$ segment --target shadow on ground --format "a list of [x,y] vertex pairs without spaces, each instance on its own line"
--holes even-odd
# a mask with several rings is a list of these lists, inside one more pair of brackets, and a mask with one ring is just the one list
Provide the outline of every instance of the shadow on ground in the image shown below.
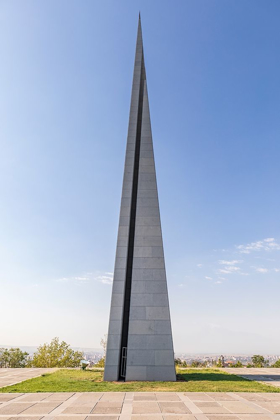
[[199,381],[199,382],[203,381],[216,382],[221,381],[226,382],[224,381],[233,382],[247,382],[250,380],[239,376],[231,375],[226,375],[222,374],[219,372],[212,372],[206,373],[199,371],[197,372],[191,372],[185,373],[179,372],[177,375],[177,380],[179,381],[194,382]]

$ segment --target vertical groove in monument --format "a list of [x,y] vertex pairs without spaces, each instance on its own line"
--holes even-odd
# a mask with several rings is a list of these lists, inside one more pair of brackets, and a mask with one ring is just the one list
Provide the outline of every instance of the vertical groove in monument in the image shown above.
[[170,316],[160,218],[154,157],[143,49],[140,17],[139,17],[130,112],[121,205],[112,295],[106,356],[104,380],[111,381],[123,380],[172,381],[176,380],[173,345]]
[[125,369],[123,357],[122,349],[127,349],[128,339],[129,319],[131,295],[132,271],[133,266],[134,244],[135,233],[136,215],[139,171],[140,151],[141,138],[142,118],[143,104],[144,82],[144,74],[145,76],[143,61],[143,52],[142,54],[140,80],[137,121],[136,134],[136,138],[134,156],[133,181],[132,186],[132,195],[131,200],[130,219],[128,237],[128,247],[126,269],[124,304],[122,322],[121,347],[119,367],[119,378],[120,380],[125,378]]

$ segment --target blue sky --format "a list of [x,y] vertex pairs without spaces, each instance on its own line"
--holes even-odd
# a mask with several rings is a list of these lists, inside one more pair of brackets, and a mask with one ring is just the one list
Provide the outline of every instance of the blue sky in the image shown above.
[[0,4],[0,39],[1,55],[0,78],[0,197],[0,272],[1,316],[0,345],[37,345],[58,336],[75,346],[98,347],[100,339],[107,331],[130,98],[138,14],[141,10],[149,94],[175,350],[189,352],[279,353],[280,235],[280,169],[279,162],[280,146],[279,21],[280,5],[277,0],[211,0],[142,1],[50,0],[46,2],[2,0]]

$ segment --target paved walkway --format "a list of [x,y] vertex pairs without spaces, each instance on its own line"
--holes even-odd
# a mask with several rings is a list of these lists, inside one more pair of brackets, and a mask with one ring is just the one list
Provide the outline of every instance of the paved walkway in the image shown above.
[[3,387],[15,384],[35,377],[40,376],[45,373],[52,372],[58,369],[29,368],[31,369],[25,368],[18,368],[10,369],[1,368],[0,371],[0,388]]
[[144,420],[262,420],[280,419],[280,394],[266,393],[172,393],[163,392],[159,393],[123,393],[119,392],[109,393],[48,393],[26,394],[0,394],[0,420],[38,420],[42,419],[51,420]]
[[245,368],[224,368],[226,369],[221,369],[229,373],[238,375],[247,379],[253,380],[270,385],[277,386],[275,387],[280,387],[280,368],[249,368],[251,369]]

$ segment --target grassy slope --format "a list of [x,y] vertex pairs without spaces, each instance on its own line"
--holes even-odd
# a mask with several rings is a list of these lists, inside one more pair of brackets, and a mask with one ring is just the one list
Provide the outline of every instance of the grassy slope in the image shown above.
[[280,392],[280,389],[244,379],[243,378],[213,369],[190,369],[178,371],[178,382],[128,382],[124,383],[116,382],[103,382],[103,372],[97,371],[87,371],[64,369],[50,374],[46,374],[40,377],[28,380],[21,383],[0,389],[0,392],[77,392],[136,391],[164,391],[185,392],[189,391],[194,392]]

